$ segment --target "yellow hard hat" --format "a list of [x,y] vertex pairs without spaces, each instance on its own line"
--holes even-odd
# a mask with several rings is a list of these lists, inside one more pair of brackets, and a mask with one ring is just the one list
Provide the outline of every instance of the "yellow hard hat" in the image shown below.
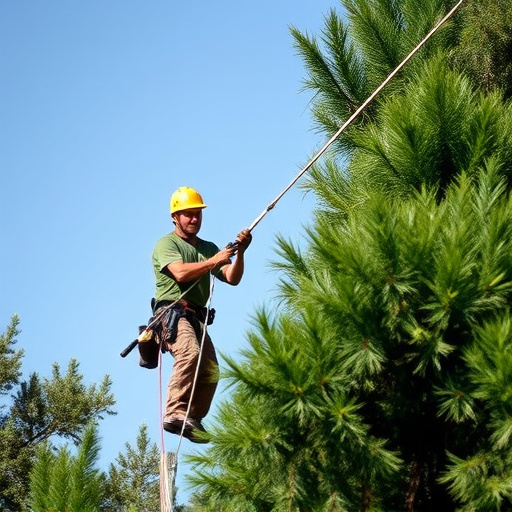
[[170,210],[171,214],[179,211],[196,208],[204,208],[207,206],[204,202],[200,194],[195,190],[189,187],[179,187],[172,195],[170,201]]

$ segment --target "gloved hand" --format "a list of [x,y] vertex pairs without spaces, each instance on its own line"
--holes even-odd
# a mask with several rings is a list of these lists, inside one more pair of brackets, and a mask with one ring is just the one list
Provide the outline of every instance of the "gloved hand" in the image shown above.
[[252,235],[248,229],[244,229],[237,235],[236,240],[238,251],[240,251],[244,252],[249,246],[252,240]]

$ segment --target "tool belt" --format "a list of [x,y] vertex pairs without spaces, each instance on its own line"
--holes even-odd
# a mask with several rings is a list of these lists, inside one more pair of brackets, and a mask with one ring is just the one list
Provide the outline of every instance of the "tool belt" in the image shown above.
[[[215,316],[215,308],[198,307],[188,302],[183,299],[179,299],[173,307],[173,309],[177,307],[182,307],[185,311],[185,316],[189,318],[193,318],[204,324],[210,325],[213,323]],[[152,299],[152,309],[155,314],[157,310],[164,306],[169,305],[174,303],[175,301],[164,300],[156,302]]]
[[[190,323],[194,329],[198,340],[201,338],[202,324],[212,325],[215,315],[215,309],[202,308],[195,306],[183,300],[175,301],[160,301],[156,303],[152,298],[151,305],[154,316],[150,318],[148,323],[151,323],[161,308],[173,304],[175,304],[166,310],[156,324],[151,328],[150,339],[144,342],[138,343],[139,355],[139,366],[149,369],[155,369],[158,365],[159,349],[163,353],[167,352],[176,339],[179,319],[185,317]],[[139,335],[145,330],[146,326],[139,326]]]

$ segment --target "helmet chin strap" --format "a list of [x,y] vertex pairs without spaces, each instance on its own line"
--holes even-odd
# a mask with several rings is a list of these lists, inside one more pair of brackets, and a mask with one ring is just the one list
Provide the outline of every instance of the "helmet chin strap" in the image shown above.
[[195,239],[196,237],[197,236],[192,237],[191,235],[187,234],[183,227],[176,217],[172,217],[174,225],[179,228],[179,233],[178,233],[180,237],[189,242]]
[[173,214],[172,220],[173,218],[173,223],[175,224],[175,228],[178,227],[181,234],[184,234],[184,230],[183,227],[177,218]]

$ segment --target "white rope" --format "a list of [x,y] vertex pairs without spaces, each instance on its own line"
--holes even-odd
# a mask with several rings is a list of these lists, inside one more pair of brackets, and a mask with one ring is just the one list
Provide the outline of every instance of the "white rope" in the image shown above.
[[[200,367],[207,330],[207,322],[210,310],[211,301],[213,296],[215,276],[210,273],[210,292],[206,306],[206,310],[199,350],[198,359],[187,409],[183,423],[173,461],[171,467],[171,481],[169,484],[169,471],[167,467],[167,458],[165,453],[162,404],[163,402],[162,391],[161,364],[162,358],[160,349],[159,360],[159,400],[160,404],[159,411],[160,415],[161,447],[160,478],[160,490],[161,512],[173,512],[173,492],[179,453],[186,425],[194,395]],[[179,299],[169,306],[175,305],[199,280],[188,289],[181,295]]]
[[172,484],[169,483],[169,473],[167,463],[167,456],[164,439],[164,431],[162,423],[162,416],[163,412],[162,407],[163,400],[162,393],[162,357],[161,344],[159,350],[158,366],[159,402],[160,431],[161,439],[160,468],[160,477],[159,481],[160,487],[160,512],[172,512],[173,504],[172,494],[174,478],[174,467],[173,470]]
[[206,310],[201,339],[197,363],[190,396],[188,405],[181,431],[177,448],[176,453],[176,463],[177,461],[177,457],[180,449],[183,436],[185,430],[186,422],[189,416],[190,410],[194,395],[200,367],[207,330],[207,321],[210,309],[211,300],[213,295],[215,278],[212,274],[211,276],[210,285],[210,292],[208,300],[206,306]]
[[[173,493],[175,477],[177,465],[177,451],[173,457],[173,462],[171,468],[171,479],[169,479],[169,471],[166,451],[165,446],[163,422],[163,416],[162,373],[162,339],[160,339],[158,362],[158,389],[159,403],[160,441],[161,450],[160,457],[160,477],[159,481],[160,489],[160,512],[173,512]],[[161,313],[151,321],[143,332],[139,336],[139,340],[143,339],[143,334],[149,330],[163,317],[164,313],[177,304],[199,281],[199,278],[172,303],[161,308]],[[180,439],[183,433],[183,428]]]

